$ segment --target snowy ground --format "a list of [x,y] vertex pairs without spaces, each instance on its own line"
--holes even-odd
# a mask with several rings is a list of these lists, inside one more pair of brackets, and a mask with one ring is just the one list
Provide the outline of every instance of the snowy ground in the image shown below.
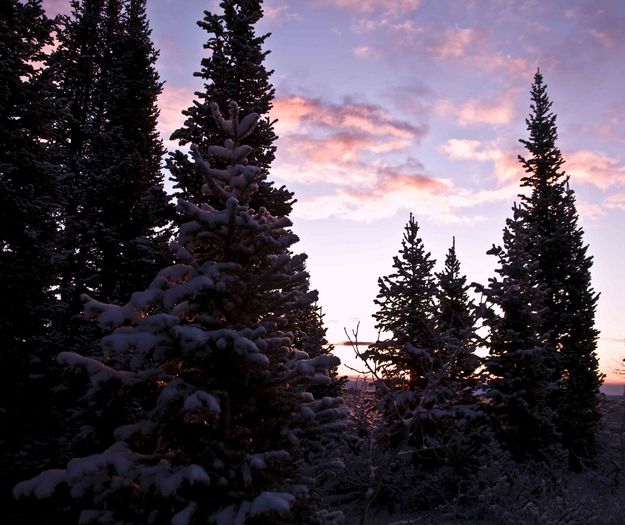
[[[384,510],[371,508],[366,525],[468,525],[625,525],[625,396],[605,396],[602,404],[604,419],[601,440],[603,448],[597,469],[579,473],[567,473],[561,484],[561,491],[535,498],[521,490],[516,495],[512,490],[508,497],[494,502],[491,516],[485,519],[474,516],[467,518],[465,512],[452,506],[426,512],[406,514],[398,513],[392,514]],[[360,507],[353,503],[341,508],[346,517],[346,525],[360,525]],[[524,481],[515,486],[523,487],[527,485]],[[501,506],[501,513],[497,513],[497,505]],[[506,503],[513,507],[504,509]],[[510,510],[515,518],[510,518]]]

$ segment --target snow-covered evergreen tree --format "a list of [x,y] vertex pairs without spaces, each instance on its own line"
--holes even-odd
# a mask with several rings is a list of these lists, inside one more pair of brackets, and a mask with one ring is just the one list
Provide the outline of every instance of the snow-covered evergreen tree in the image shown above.
[[561,380],[561,391],[557,399],[558,423],[563,445],[570,451],[570,466],[577,469],[580,460],[592,458],[595,452],[595,437],[600,417],[598,397],[602,376],[599,372],[596,345],[598,333],[593,324],[598,295],[592,289],[590,271],[593,259],[588,254],[576,210],[574,193],[569,187],[569,178],[562,169],[564,160],[556,142],[557,138],[556,115],[551,112],[552,103],[549,99],[541,72],[537,71],[531,91],[531,114],[526,121],[529,134],[528,140],[521,140],[528,152],[528,157],[518,157],[526,172],[522,182],[530,191],[530,195],[522,197],[521,206],[524,213],[524,219],[533,230],[535,237],[531,245],[531,254],[537,262],[538,281],[545,287],[546,295],[541,320],[541,331],[548,336],[549,345],[559,353],[559,359],[553,379]]
[[[528,157],[518,157],[526,172],[521,184],[530,191],[520,197],[520,202],[504,233],[504,248],[492,251],[499,256],[501,281],[493,280],[485,296],[496,307],[489,319],[491,331],[489,370],[493,376],[493,392],[513,396],[516,419],[527,428],[513,439],[518,443],[520,436],[526,434],[537,449],[552,444],[558,432],[562,444],[569,452],[569,465],[579,469],[580,460],[592,458],[595,452],[595,436],[599,420],[598,395],[602,377],[598,370],[596,350],[597,330],[593,327],[597,296],[590,284],[592,258],[588,256],[576,210],[574,193],[569,187],[569,178],[562,169],[564,160],[557,144],[556,116],[551,112],[552,103],[548,97],[541,73],[537,70],[531,90],[531,113],[526,122],[530,138],[521,141],[529,153]],[[502,425],[510,426],[509,436],[515,434],[515,424],[503,421]],[[527,440],[522,448],[529,450]]]
[[[361,451],[361,456],[380,462],[378,466],[372,465],[368,478],[369,486],[364,506],[370,505],[374,496],[398,503],[403,497],[393,493],[393,471],[412,489],[411,493],[420,503],[411,503],[421,508],[431,502],[454,496],[457,485],[475,465],[480,451],[487,444],[483,413],[477,405],[475,393],[479,360],[476,355],[475,313],[467,292],[466,278],[461,274],[454,244],[449,251],[443,271],[433,275],[434,262],[424,248],[417,223],[411,214],[405,230],[399,255],[394,258],[394,273],[379,280],[380,292],[376,300],[378,310],[374,317],[383,337],[362,355],[372,363],[383,424],[370,429],[366,435],[370,450]],[[435,495],[426,494],[428,487],[433,487]],[[406,465],[407,454],[413,461]]]
[[387,334],[385,338],[372,345],[364,356],[372,360],[384,376],[397,379],[404,378],[411,389],[419,389],[424,387],[428,380],[428,373],[431,369],[433,354],[437,341],[436,322],[434,316],[435,306],[436,284],[432,272],[435,262],[425,250],[422,240],[418,235],[420,227],[411,213],[409,221],[405,227],[399,255],[393,258],[394,273],[378,279],[379,293],[374,303],[379,307],[374,316],[376,327],[382,333]]
[[53,356],[48,335],[50,323],[54,316],[54,297],[53,293],[58,213],[58,175],[49,144],[53,134],[54,102],[51,95],[51,86],[43,73],[41,64],[45,59],[44,47],[52,43],[53,22],[47,18],[40,0],[5,0],[0,3],[0,298],[0,361],[6,376],[0,384],[0,503],[3,519],[13,520],[11,505],[6,501],[12,484],[21,476],[26,476],[41,468],[41,450],[50,446],[46,429],[51,420],[47,393],[50,385],[42,375],[49,369]]
[[479,365],[479,360],[475,354],[477,346],[475,305],[468,295],[469,287],[466,282],[466,277],[461,272],[460,262],[457,257],[454,238],[452,245],[448,250],[443,271],[436,273],[437,283],[435,320],[437,333],[440,341],[438,352],[442,361],[448,363],[447,376],[447,381],[455,384],[456,388],[465,392],[470,392],[476,385],[476,370]]
[[[255,112],[261,116],[255,136],[250,138],[250,145],[254,148],[249,160],[268,176],[270,166],[275,156],[276,147],[274,143],[277,138],[268,114],[271,109],[275,91],[269,79],[273,71],[268,71],[262,63],[269,52],[262,48],[269,34],[259,36],[255,34],[254,25],[263,17],[262,0],[224,0],[219,4],[223,12],[219,15],[206,10],[204,19],[197,24],[210,35],[205,47],[211,54],[201,60],[201,71],[196,74],[205,81],[204,91],[197,93],[198,99],[184,113],[187,117],[183,127],[173,132],[172,140],[179,140],[181,145],[194,144],[204,156],[208,154],[207,148],[220,138],[220,132],[212,118],[210,107],[212,100],[223,107],[231,100],[237,100],[242,113]],[[177,190],[176,196],[197,203],[201,202],[204,197],[194,163],[184,152],[178,150],[172,154],[167,163]],[[291,212],[294,194],[283,187],[275,188],[272,182],[265,180],[260,185],[250,204],[255,209],[266,208],[275,216],[287,215]]]
[[488,338],[489,355],[486,359],[485,365],[489,375],[487,397],[491,400],[489,405],[498,436],[517,457],[541,456],[557,439],[552,401],[557,385],[554,379],[557,355],[549,343],[548,335],[542,331],[542,318],[548,291],[538,276],[538,262],[532,255],[531,245],[537,239],[534,231],[524,219],[523,209],[514,206],[512,219],[508,219],[503,235],[503,247],[494,247],[488,252],[498,257],[499,265],[497,272],[501,278],[491,278],[488,287],[477,287],[485,295],[486,305],[484,315],[486,324],[490,330]]
[[85,296],[85,314],[111,333],[102,339],[102,356],[97,359],[65,351],[58,358],[70,367],[86,369],[91,381],[89,396],[117,396],[126,400],[125,424],[115,429],[115,443],[103,452],[70,461],[66,469],[47,471],[15,487],[16,496],[33,495],[40,498],[69,489],[82,523],[255,523],[301,523],[311,516],[314,478],[341,464],[326,457],[334,436],[345,429],[344,414],[338,398],[315,399],[307,390],[312,385],[330,384],[328,369],[338,364],[337,358],[327,355],[312,357],[292,345],[293,335],[282,330],[288,312],[308,308],[317,294],[308,290],[303,255],[291,255],[290,248],[299,239],[289,231],[289,218],[276,218],[264,209],[256,211],[248,205],[265,174],[245,161],[252,148],[240,142],[251,133],[259,117],[253,113],[240,120],[236,103],[230,103],[230,119],[224,119],[215,104],[211,107],[222,132],[228,137],[223,146],[210,146],[210,155],[227,163],[227,168],[215,168],[195,150],[196,161],[205,176],[204,190],[221,203],[220,208],[179,200],[179,211],[187,217],[172,247],[177,263],[161,270],[147,290],[134,293],[126,306],[107,305]]
[[437,282],[435,318],[438,342],[436,350],[437,360],[440,364],[441,370],[437,379],[437,407],[447,415],[439,422],[438,433],[441,437],[441,449],[439,453],[442,463],[456,467],[459,475],[464,476],[467,470],[474,468],[488,442],[488,433],[484,411],[476,395],[481,377],[481,360],[475,353],[478,347],[477,325],[477,310],[468,293],[470,287],[466,281],[466,276],[461,273],[461,266],[457,256],[454,237],[452,244],[447,253],[443,270],[435,274]]
[[450,413],[441,411],[439,405],[444,399],[444,391],[441,387],[446,372],[444,363],[440,360],[439,345],[435,313],[436,282],[432,271],[435,263],[424,247],[415,218],[411,213],[403,235],[400,253],[393,258],[394,273],[378,279],[379,293],[374,303],[379,307],[374,316],[381,338],[369,348],[362,356],[373,363],[376,374],[382,381],[378,383],[378,394],[384,414],[385,426],[382,440],[387,440],[387,446],[395,451],[410,445],[415,452],[413,459],[419,468],[437,458],[441,442],[437,435],[441,427],[440,417],[447,418]]

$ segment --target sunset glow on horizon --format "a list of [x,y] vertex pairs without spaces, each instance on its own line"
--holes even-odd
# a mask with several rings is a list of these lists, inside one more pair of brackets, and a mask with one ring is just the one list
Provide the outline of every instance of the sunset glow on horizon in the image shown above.
[[[277,119],[278,150],[270,178],[295,192],[294,229],[302,241],[295,248],[308,254],[312,286],[319,291],[330,342],[339,343],[360,323],[359,340],[370,341],[377,337],[372,317],[378,277],[389,273],[410,211],[418,219],[424,244],[440,267],[455,235],[458,256],[469,281],[484,283],[495,274],[496,258],[485,254],[492,244],[501,244],[502,230],[518,193],[523,172],[516,157],[524,151],[519,139],[528,137],[524,121],[529,113],[531,79],[538,66],[544,76],[557,118],[559,140],[590,253],[594,256],[593,286],[600,295],[597,312],[600,363],[607,382],[624,382],[612,371],[625,355],[625,234],[625,100],[622,95],[625,84],[625,3],[617,0],[553,0],[476,0],[468,2],[413,0],[265,0],[265,16],[257,26],[257,35],[268,32],[266,68],[275,70],[272,79],[277,92],[271,117]],[[180,112],[190,106],[201,83],[192,73],[199,70],[207,34],[196,25],[204,10],[219,11],[219,1],[151,0],[148,5],[155,46],[160,49],[159,72],[165,85],[161,100],[160,132],[169,151],[177,147],[168,137],[185,119]],[[50,14],[69,11],[69,0],[43,0]],[[337,346],[337,355],[353,366],[358,366],[349,347]]]

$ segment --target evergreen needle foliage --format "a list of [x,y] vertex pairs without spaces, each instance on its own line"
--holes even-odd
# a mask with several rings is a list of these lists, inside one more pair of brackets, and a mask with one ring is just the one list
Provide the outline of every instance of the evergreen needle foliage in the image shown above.
[[50,60],[50,73],[55,81],[58,104],[58,135],[59,164],[63,172],[64,202],[60,288],[63,311],[57,326],[66,347],[88,351],[98,335],[77,320],[82,307],[80,295],[87,292],[116,301],[127,300],[131,291],[148,283],[150,276],[165,262],[167,234],[163,229],[172,214],[162,186],[163,179],[160,169],[163,148],[156,129],[158,115],[157,98],[162,88],[155,66],[158,53],[154,50],[145,13],[145,0],[74,0],[71,17],[63,17],[58,37],[59,45]]
[[377,330],[389,336],[373,345],[364,356],[373,361],[385,377],[398,378],[405,378],[412,389],[422,388],[427,381],[427,376],[436,342],[436,326],[434,316],[434,302],[436,287],[432,272],[435,262],[425,250],[422,240],[418,235],[419,227],[412,213],[405,228],[399,254],[393,258],[394,273],[378,279],[379,291],[375,304],[379,307],[374,315]]
[[[178,140],[181,145],[194,144],[202,154],[208,155],[207,148],[220,138],[220,131],[213,121],[210,108],[211,101],[224,106],[231,100],[237,101],[243,113],[255,112],[261,116],[255,136],[250,137],[250,145],[253,149],[249,160],[268,176],[270,166],[275,156],[276,147],[273,142],[277,139],[269,116],[275,91],[269,79],[273,71],[268,71],[263,64],[269,51],[264,51],[263,46],[270,34],[259,36],[255,34],[254,25],[263,17],[262,0],[224,0],[219,4],[224,13],[218,14],[206,11],[204,19],[197,24],[210,35],[205,47],[210,54],[201,60],[201,71],[195,74],[205,81],[204,91],[197,93],[198,99],[184,113],[187,117],[183,126],[172,134],[171,140]],[[178,150],[172,154],[167,163],[177,190],[176,196],[198,203],[202,202],[201,180],[191,159],[184,153]],[[275,216],[285,216],[291,213],[294,195],[284,187],[275,188],[272,183],[264,179],[249,204],[255,209],[266,208]]]
[[[492,280],[487,298],[500,309],[491,320],[491,352],[496,358],[490,361],[494,390],[501,392],[499,381],[505,377],[509,380],[509,394],[519,398],[516,416],[530,422],[521,412],[533,412],[536,420],[544,421],[554,415],[561,442],[569,452],[569,460],[571,468],[579,468],[580,461],[592,458],[596,451],[596,433],[599,420],[598,395],[602,377],[598,370],[596,343],[598,333],[593,324],[598,295],[592,290],[590,274],[592,260],[583,241],[583,232],[578,223],[574,192],[569,188],[569,178],[562,169],[564,159],[556,144],[557,137],[556,118],[541,73],[537,71],[531,91],[531,113],[526,122],[530,138],[522,141],[528,152],[528,157],[518,157],[526,172],[521,184],[528,189],[504,232],[504,247],[491,251],[499,256],[501,281]],[[554,440],[552,425],[544,424],[534,438],[545,446]],[[536,382],[533,386],[525,384],[530,377]]]
[[58,257],[57,247],[59,204],[59,180],[49,140],[53,133],[55,108],[51,85],[45,75],[41,64],[45,59],[44,48],[52,43],[53,22],[47,18],[40,0],[5,0],[0,3],[0,298],[0,361],[7,376],[0,384],[0,502],[4,520],[21,519],[14,515],[9,486],[21,477],[28,476],[48,462],[43,458],[50,452],[45,433],[52,419],[48,393],[51,386],[47,376],[53,354],[49,337],[50,325],[55,316],[55,298],[52,290],[55,280],[55,264]]
[[172,247],[176,263],[161,270],[146,290],[134,293],[126,306],[104,304],[84,295],[86,314],[111,334],[102,339],[102,354],[96,359],[64,351],[58,358],[71,368],[85,369],[91,381],[87,396],[102,400],[113,396],[125,400],[125,423],[114,430],[115,442],[103,452],[69,461],[66,469],[47,471],[15,487],[16,496],[60,497],[68,488],[81,523],[302,523],[314,518],[313,488],[322,472],[342,466],[331,458],[334,437],[346,428],[340,399],[328,397],[316,400],[308,391],[311,386],[330,384],[329,368],[337,366],[338,358],[327,355],[313,357],[294,347],[292,334],[284,331],[288,312],[307,308],[317,295],[308,291],[303,255],[291,255],[290,248],[299,239],[289,230],[290,220],[248,207],[264,173],[245,161],[252,148],[241,143],[255,127],[259,115],[250,114],[240,120],[238,106],[231,102],[228,120],[212,105],[216,121],[227,138],[223,146],[210,146],[210,154],[228,164],[225,169],[213,167],[195,150],[196,160],[205,175],[205,189],[222,204],[217,208],[179,200],[179,211],[187,217]]

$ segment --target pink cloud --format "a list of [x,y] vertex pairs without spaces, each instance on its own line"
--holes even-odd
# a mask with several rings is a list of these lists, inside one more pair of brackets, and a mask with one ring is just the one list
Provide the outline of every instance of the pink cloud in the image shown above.
[[478,99],[470,99],[460,104],[456,104],[448,100],[439,100],[434,106],[434,111],[440,116],[449,117],[453,117],[457,124],[463,127],[475,124],[484,124],[494,126],[501,126],[509,124],[516,117],[515,104],[516,92],[508,91],[493,101],[486,102]]
[[584,200],[578,199],[576,203],[576,207],[579,212],[580,216],[586,219],[593,220],[605,215],[605,212],[603,208],[600,204],[594,203]]
[[447,30],[440,39],[428,47],[428,52],[434,57],[443,59],[460,58],[465,56],[471,49],[476,47],[481,44],[483,36],[474,29],[470,28],[464,28],[460,29]]
[[619,194],[614,194],[605,199],[604,204],[605,207],[611,209],[616,209],[625,210],[625,193],[617,193]]
[[321,162],[306,161],[303,157],[297,157],[298,150],[291,150],[291,154],[283,153],[289,146],[283,147],[281,143],[279,150],[278,157],[272,168],[272,177],[289,183],[308,184],[320,184],[341,187],[373,187],[378,179],[378,168],[376,163],[368,163],[356,160],[343,160],[339,157],[331,161],[325,159]]
[[263,8],[264,18],[273,21],[277,21],[281,23],[287,22],[298,21],[302,19],[301,15],[292,11],[290,6],[284,1],[274,1],[270,2],[266,2]]
[[602,152],[581,149],[572,152],[565,155],[566,162],[565,169],[571,176],[572,181],[593,185],[601,189],[606,189],[612,186],[617,185],[625,184],[625,166],[617,160]]
[[438,148],[449,157],[454,160],[475,160],[480,161],[497,160],[502,156],[502,152],[498,149],[488,145],[478,140],[466,139],[450,139]]
[[425,218],[433,222],[445,224],[464,223],[476,223],[486,221],[486,217],[477,213],[467,213],[467,211],[482,204],[497,202],[510,202],[518,193],[518,185],[514,184],[494,190],[472,191],[465,188],[457,188],[447,181],[430,177],[422,180],[408,176],[399,176],[394,178],[379,178],[376,185],[368,189],[339,188],[334,193],[303,199],[296,203],[294,212],[296,216],[308,219],[335,217],[366,222],[392,216],[401,211],[414,211],[420,219]]
[[423,136],[427,128],[406,123],[395,118],[383,107],[348,100],[341,104],[332,104],[318,99],[301,96],[291,96],[276,100],[272,116],[279,119],[277,126],[281,135],[276,162],[272,171],[273,177],[293,184],[318,184],[317,195],[300,199],[295,209],[296,215],[309,219],[335,216],[360,221],[369,221],[377,217],[391,216],[401,210],[414,209],[417,202],[421,215],[437,222],[475,222],[484,218],[466,211],[486,203],[511,201],[518,192],[518,179],[522,172],[514,154],[505,154],[494,144],[468,140],[452,139],[440,147],[442,151],[454,160],[493,161],[498,187],[492,190],[476,190],[456,187],[447,179],[429,175],[418,161],[411,160],[404,164],[393,164],[381,159],[372,159],[371,153],[400,152],[405,151]]
[[477,57],[472,61],[475,66],[482,70],[493,72],[502,72],[511,77],[531,78],[531,74],[536,70],[536,66],[535,62],[524,58],[510,56],[495,52],[495,53],[484,52]]
[[409,12],[417,10],[421,4],[421,0],[316,0],[317,2],[337,8],[342,8],[357,12],[384,12],[385,14],[399,16]]
[[361,134],[346,132],[340,132],[330,136],[322,137],[311,137],[307,135],[288,135],[280,140],[280,145],[286,152],[286,157],[294,160],[299,159],[319,163],[347,162],[356,160],[361,151],[374,148],[376,143],[373,137]]
[[397,119],[385,109],[379,106],[346,100],[340,104],[331,104],[320,99],[301,96],[292,96],[276,99],[271,117],[279,119],[275,127],[280,136],[277,160],[274,165],[273,176],[292,183],[314,184],[321,183],[344,188],[374,188],[383,179],[387,179],[389,166],[380,159],[372,160],[371,155],[405,151],[424,136],[427,130],[425,125],[413,125]]
[[446,194],[449,189],[448,185],[443,181],[416,174],[400,173],[389,167],[380,170],[374,185],[369,188],[355,187],[339,188],[333,193],[300,200],[296,205],[294,211],[296,216],[309,219],[333,217],[338,217],[358,221],[368,222],[380,218],[389,217],[401,210],[415,211],[419,217],[425,217],[442,222],[457,222],[458,218],[454,215],[446,201]]
[[[495,176],[501,182],[519,180],[526,174],[517,159],[519,153],[525,156],[525,152],[511,150],[507,151],[502,150],[492,143],[466,139],[449,139],[438,149],[453,160],[492,161],[495,167]],[[589,184],[604,190],[612,186],[625,184],[625,167],[617,160],[603,153],[589,150],[577,150],[565,155],[566,162],[565,167],[566,172],[570,175],[573,183]]]
[[409,37],[423,32],[423,29],[414,22],[410,20],[405,20],[401,22],[388,18],[377,18],[373,19],[369,18],[361,18],[356,20],[352,26],[352,31],[357,34],[367,33],[379,30],[385,30],[398,37],[403,37],[405,43]]
[[489,161],[494,163],[494,176],[500,184],[513,184],[518,186],[518,181],[526,174],[518,160],[518,151],[512,150],[504,151],[491,142],[484,142],[476,140],[464,139],[450,139],[438,148],[440,151],[447,155],[450,159],[462,161]]
[[577,22],[580,27],[576,29],[588,34],[598,43],[605,48],[612,49],[616,47],[622,40],[623,31],[625,30],[625,16],[619,12],[623,4],[618,0],[604,0],[600,8],[591,2],[583,3],[568,9],[565,14],[569,18]]
[[317,98],[310,98],[302,96],[292,96],[276,99],[271,116],[278,119],[276,127],[279,133],[316,129],[337,130],[354,129],[377,136],[383,136],[413,140],[420,140],[427,133],[427,126],[423,125],[416,126],[394,118],[391,114],[380,106],[362,103],[357,103],[347,100],[341,104],[333,104],[324,102]]
[[359,46],[361,47],[354,48],[353,52],[358,58],[374,60],[379,58],[380,56],[379,52],[375,49],[371,47],[367,46]]
[[[516,57],[503,53],[494,47],[491,41],[492,35],[486,30],[476,27],[458,27],[450,28],[436,24],[418,25],[412,20],[403,20],[399,22],[395,19],[385,17],[369,18],[357,19],[352,27],[352,31],[357,34],[378,32],[379,37],[374,44],[369,43],[364,47],[374,50],[377,56],[385,56],[391,58],[404,57],[411,60],[415,53],[427,59],[457,63],[461,67],[496,73],[502,73],[509,77],[528,77],[536,67],[534,61],[521,57]],[[402,53],[398,55],[398,51],[410,50],[411,54]]]
[[333,190],[324,189],[322,195],[300,198],[294,210],[295,216],[307,219],[319,219],[334,217],[366,222],[380,218],[389,217],[401,211],[415,211],[421,217],[439,223],[473,223],[487,220],[482,215],[468,211],[485,204],[513,202],[519,192],[518,180],[512,180],[496,189],[479,190],[457,187],[448,180],[425,174],[422,166],[394,166],[379,162],[372,164],[361,162],[338,162],[326,164],[303,163],[299,165],[279,165],[273,172],[274,176],[295,182],[308,182],[336,186]]
[[611,49],[615,47],[616,43],[612,37],[606,32],[595,29],[590,29],[589,33],[606,48]]

